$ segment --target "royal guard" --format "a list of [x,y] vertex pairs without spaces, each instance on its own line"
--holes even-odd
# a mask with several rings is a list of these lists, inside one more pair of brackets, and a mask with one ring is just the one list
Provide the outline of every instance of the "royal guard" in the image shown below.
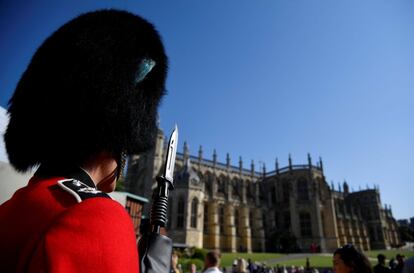
[[138,252],[132,221],[124,208],[106,194],[114,190],[117,179],[122,172],[126,154],[140,153],[151,148],[156,137],[156,119],[159,102],[164,93],[167,70],[167,58],[159,35],[152,25],[145,20],[128,12],[113,10],[102,10],[84,14],[68,22],[46,39],[36,52],[22,76],[10,101],[8,110],[10,121],[4,137],[9,160],[15,169],[22,172],[39,167],[27,186],[17,191],[12,198],[0,206],[0,272],[57,272],[61,273],[96,272],[139,272]]

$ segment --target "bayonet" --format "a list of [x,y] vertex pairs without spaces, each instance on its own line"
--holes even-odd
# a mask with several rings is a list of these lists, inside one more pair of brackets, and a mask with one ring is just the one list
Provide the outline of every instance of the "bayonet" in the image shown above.
[[145,232],[139,242],[138,245],[140,257],[140,271],[144,273],[152,273],[169,272],[171,267],[172,240],[166,236],[160,234],[160,228],[165,226],[167,220],[168,200],[169,191],[174,189],[173,183],[175,159],[176,155],[178,138],[178,130],[176,125],[172,133],[169,140],[164,168],[162,175],[156,178],[157,184],[157,188],[154,190],[150,218],[150,223],[152,226],[152,232]]
[[176,153],[177,149],[178,135],[178,129],[176,124],[175,127],[169,139],[167,152],[165,166],[164,174],[164,178],[167,179],[173,186],[173,179],[175,163]]
[[159,233],[161,227],[165,226],[167,219],[168,199],[169,191],[174,189],[173,182],[175,161],[177,148],[178,136],[178,129],[176,124],[175,127],[171,135],[169,140],[163,176],[156,177],[157,183],[157,187],[153,195],[153,201],[150,218],[150,222],[153,227],[153,232]]

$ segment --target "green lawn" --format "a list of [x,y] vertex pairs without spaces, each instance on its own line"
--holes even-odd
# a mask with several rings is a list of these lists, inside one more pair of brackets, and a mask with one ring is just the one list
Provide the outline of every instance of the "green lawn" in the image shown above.
[[[296,266],[306,266],[306,257],[301,259],[295,259],[279,262],[275,262],[269,263],[268,261],[286,256],[286,254],[274,253],[222,253],[221,262],[220,267],[231,267],[234,259],[241,258],[248,260],[249,258],[253,261],[262,262],[266,262],[268,266],[276,266],[276,265],[289,267],[293,265]],[[396,254],[400,253],[406,256],[406,258],[414,257],[414,251],[390,250],[377,250],[373,251],[368,251],[364,253],[367,255],[373,266],[375,265],[377,260],[376,258],[379,253],[384,254],[388,260],[393,257],[395,258]],[[326,253],[322,254],[309,256],[310,265],[313,267],[324,268],[332,268],[332,255]],[[182,264],[184,272],[188,272],[187,263],[196,263],[198,269],[203,268],[203,261],[199,260],[181,259],[180,258],[179,263]]]
[[364,253],[369,257],[377,259],[376,258],[379,253],[383,254],[387,257],[387,261],[388,260],[395,257],[398,254],[402,254],[406,256],[406,258],[414,257],[414,251],[402,250],[377,250],[373,251],[368,251]]
[[283,256],[286,254],[274,253],[222,253],[221,258],[221,266],[223,266],[227,267],[231,266],[234,260],[234,259],[239,258],[249,259],[249,257],[252,261],[256,261],[260,262],[269,260]]
[[[313,267],[322,267],[331,268],[332,266],[332,257],[330,256],[311,256],[313,257],[309,257],[310,266]],[[272,266],[276,266],[277,263],[280,266],[286,266],[286,267],[294,265],[295,266],[301,266],[305,267],[306,265],[306,258],[302,258],[304,259],[295,259],[282,262],[272,263],[268,265]]]
[[[246,259],[250,258],[254,261],[263,262],[276,258],[284,256],[286,254],[272,253],[222,253],[222,265],[228,267],[226,266],[231,266],[233,259],[240,257]],[[396,254],[400,253],[406,256],[406,258],[414,257],[414,251],[400,250],[377,250],[371,251],[364,252],[369,258],[370,261],[373,266],[376,264],[376,258],[379,253],[384,254],[388,260],[393,257],[395,258]],[[332,268],[332,256],[325,254],[321,254],[315,256],[309,257],[310,261],[310,265],[313,267],[321,267]],[[276,266],[277,263],[280,266],[289,266],[293,265],[298,266],[306,266],[306,258],[302,259],[297,259],[274,263],[268,263],[269,266]]]

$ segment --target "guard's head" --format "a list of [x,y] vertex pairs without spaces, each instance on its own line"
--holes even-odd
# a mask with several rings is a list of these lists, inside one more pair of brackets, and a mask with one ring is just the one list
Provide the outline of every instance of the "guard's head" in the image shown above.
[[9,103],[10,121],[4,137],[10,162],[18,171],[24,171],[39,164],[47,163],[56,164],[81,164],[90,157],[101,152],[106,152],[118,159],[122,153],[139,153],[152,147],[155,138],[157,109],[161,98],[165,91],[165,83],[167,71],[167,58],[159,35],[152,25],[143,19],[129,12],[114,10],[102,10],[84,14],[68,22],[46,39],[36,52],[26,70],[23,74]]

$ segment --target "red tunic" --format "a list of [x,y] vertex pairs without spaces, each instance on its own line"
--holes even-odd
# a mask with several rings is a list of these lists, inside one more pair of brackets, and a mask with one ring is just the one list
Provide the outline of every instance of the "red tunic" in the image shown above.
[[124,208],[118,203],[109,198],[99,197],[87,199],[78,203],[74,196],[63,190],[57,183],[62,177],[47,179],[32,177],[27,186],[17,191],[12,198],[0,206],[0,272],[25,272],[36,273],[40,272],[79,273],[106,272],[139,273],[139,263],[134,231],[132,221]]

